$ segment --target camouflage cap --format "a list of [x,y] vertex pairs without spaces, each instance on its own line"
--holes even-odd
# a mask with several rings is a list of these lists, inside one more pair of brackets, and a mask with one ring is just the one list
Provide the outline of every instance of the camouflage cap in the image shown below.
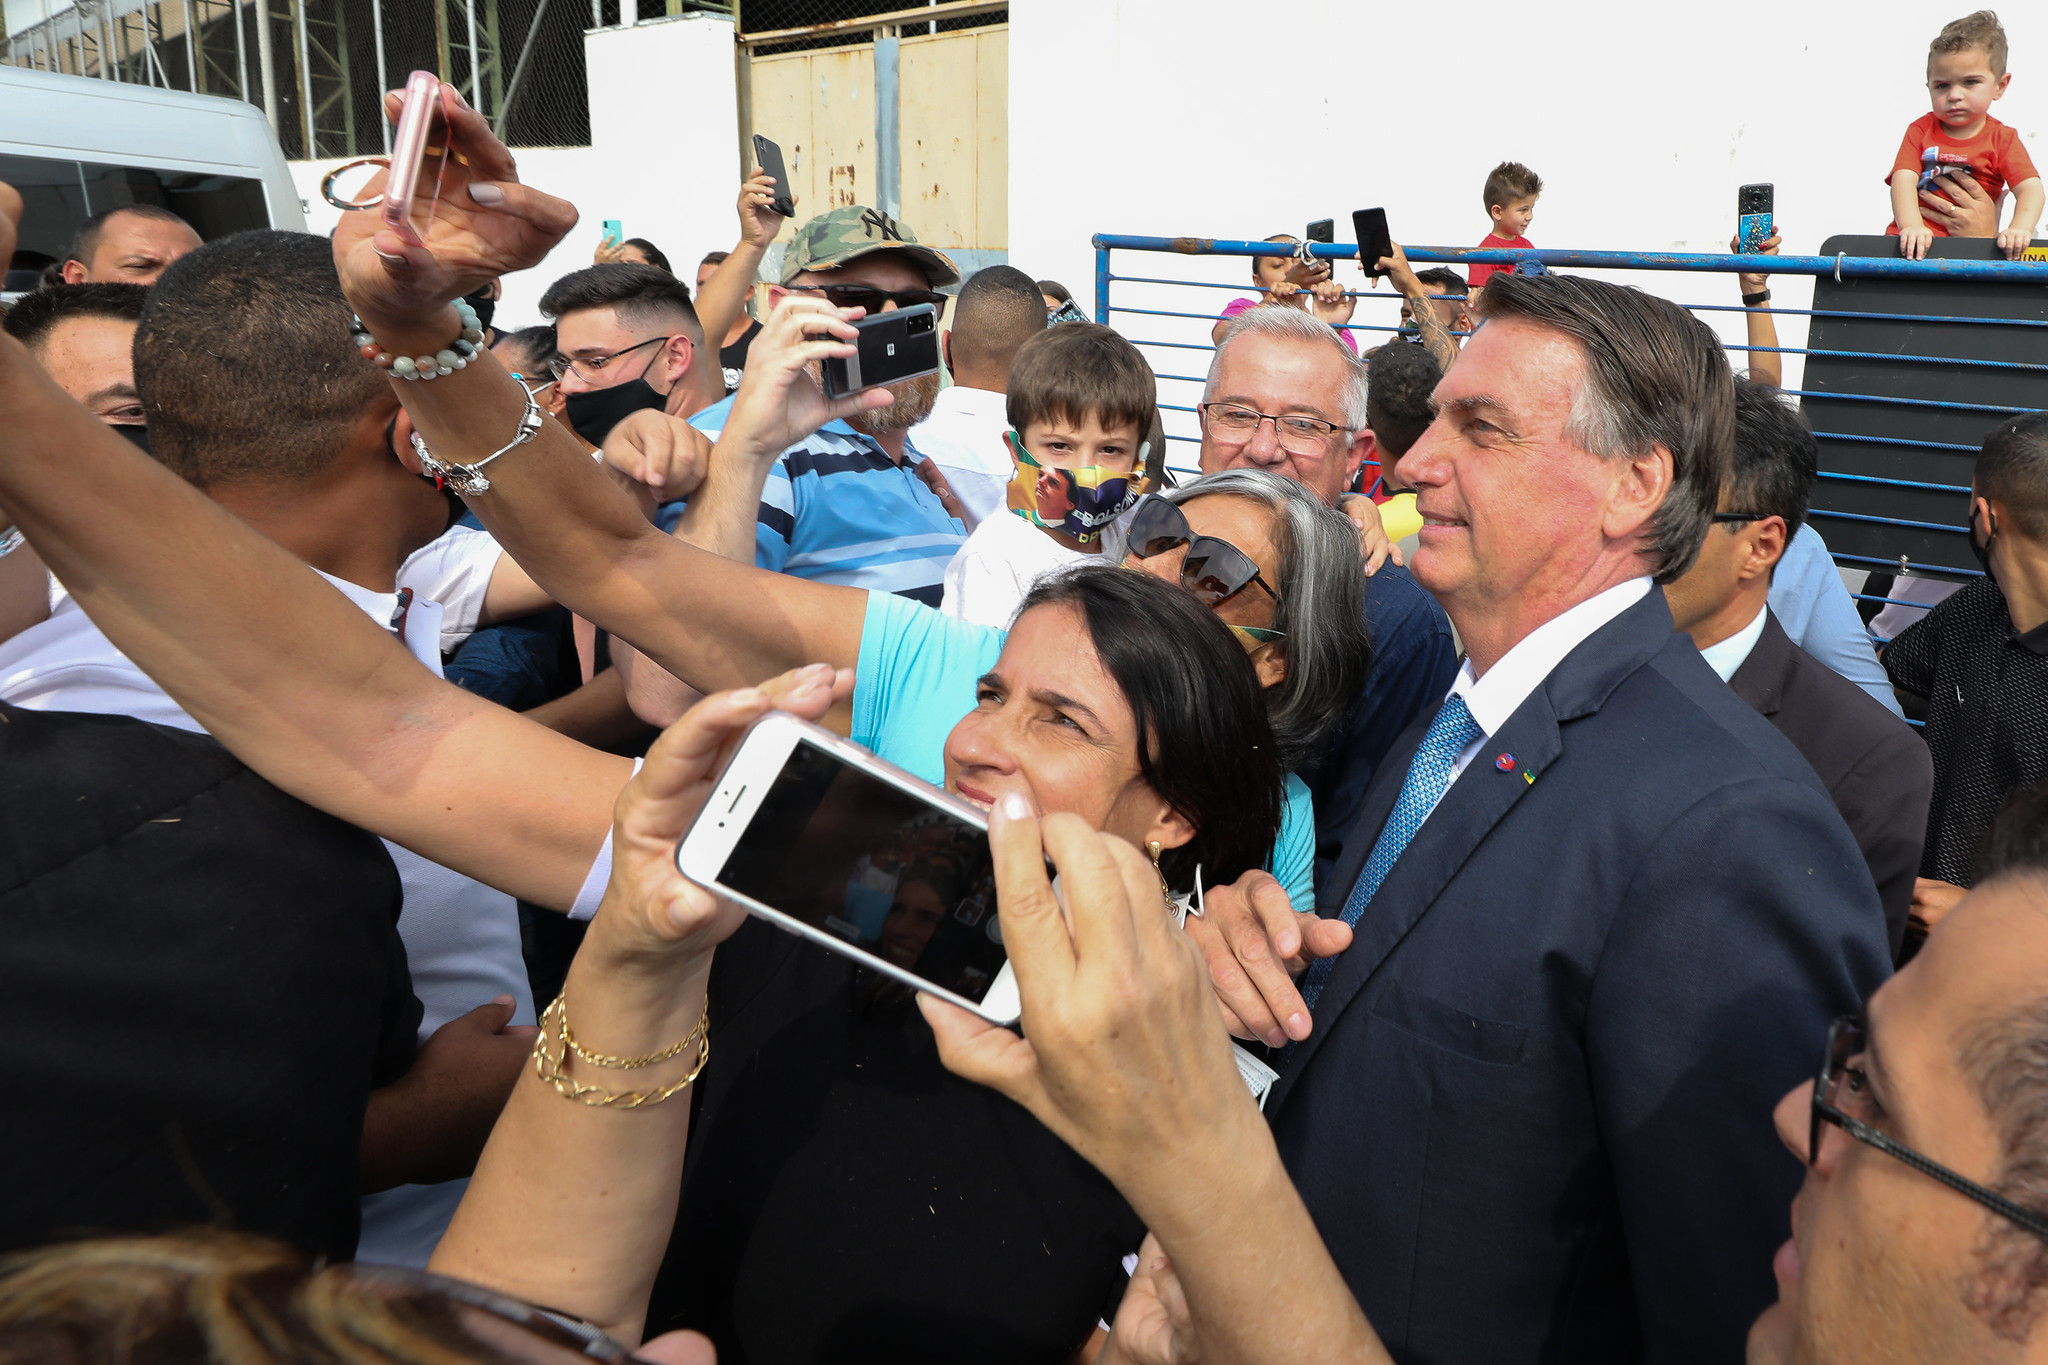
[[960,275],[948,257],[933,248],[919,244],[915,234],[889,216],[873,208],[851,205],[822,213],[799,226],[784,253],[780,282],[787,285],[803,270],[831,270],[867,254],[884,251],[898,252],[915,259],[928,278],[929,287],[936,288],[959,283]]

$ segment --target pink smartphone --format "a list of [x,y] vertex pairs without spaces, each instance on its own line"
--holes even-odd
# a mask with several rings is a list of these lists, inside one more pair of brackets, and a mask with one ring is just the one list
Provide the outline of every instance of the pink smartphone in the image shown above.
[[423,245],[438,203],[448,144],[447,124],[442,107],[440,83],[435,73],[413,70],[404,86],[402,108],[394,135],[390,172],[382,205],[383,221],[401,238],[414,245]]

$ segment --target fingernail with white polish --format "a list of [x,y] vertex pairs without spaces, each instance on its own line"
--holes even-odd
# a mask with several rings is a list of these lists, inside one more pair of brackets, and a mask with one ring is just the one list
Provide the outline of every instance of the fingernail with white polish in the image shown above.
[[503,190],[492,184],[474,184],[469,187],[469,193],[473,202],[483,205],[494,206],[503,202],[505,198]]
[[1007,820],[1025,820],[1031,818],[1034,813],[1030,801],[1021,792],[1011,791],[999,799],[998,808]]

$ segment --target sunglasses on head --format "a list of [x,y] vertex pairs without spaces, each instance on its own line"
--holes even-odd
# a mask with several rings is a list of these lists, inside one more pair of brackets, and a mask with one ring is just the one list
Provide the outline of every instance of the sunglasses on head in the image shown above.
[[789,285],[789,289],[821,292],[832,305],[843,308],[861,307],[872,315],[882,310],[886,303],[893,302],[901,309],[927,303],[943,309],[947,296],[935,290],[919,289],[890,291],[867,285],[855,284],[826,284],[822,285]]
[[1260,575],[1256,562],[1236,546],[1215,536],[1194,535],[1180,507],[1158,495],[1148,495],[1135,506],[1130,523],[1126,549],[1130,555],[1146,560],[1184,545],[1188,548],[1180,570],[1180,585],[1212,609],[1232,597],[1254,583],[1277,603],[1278,594]]

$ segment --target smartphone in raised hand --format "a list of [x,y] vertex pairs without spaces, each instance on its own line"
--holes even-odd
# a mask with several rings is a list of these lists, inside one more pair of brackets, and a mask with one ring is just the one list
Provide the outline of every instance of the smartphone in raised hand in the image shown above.
[[757,133],[753,138],[758,168],[774,179],[774,196],[770,205],[773,211],[785,218],[794,217],[793,193],[779,145]]
[[1359,258],[1364,271],[1369,275],[1378,277],[1385,273],[1377,268],[1377,262],[1392,255],[1393,245],[1384,208],[1372,208],[1353,211],[1354,232],[1359,245]]
[[1015,1023],[1022,1008],[1002,943],[986,819],[978,808],[889,764],[837,735],[785,713],[770,713],[749,729],[675,853],[681,874],[732,899],[759,917],[872,970],[966,1008],[997,1024]]
[[423,245],[437,208],[448,151],[449,136],[438,77],[432,72],[412,71],[404,85],[400,115],[393,137],[390,171],[382,203],[383,222],[402,239],[413,245]]
[[857,332],[855,356],[826,358],[821,365],[822,389],[829,398],[838,398],[871,388],[938,372],[940,365],[936,308],[930,304],[922,304],[863,317],[852,324]]
[[1739,253],[1752,254],[1759,252],[1763,243],[1774,235],[1774,186],[1770,182],[1742,185],[1738,192],[1738,223],[1737,240]]

